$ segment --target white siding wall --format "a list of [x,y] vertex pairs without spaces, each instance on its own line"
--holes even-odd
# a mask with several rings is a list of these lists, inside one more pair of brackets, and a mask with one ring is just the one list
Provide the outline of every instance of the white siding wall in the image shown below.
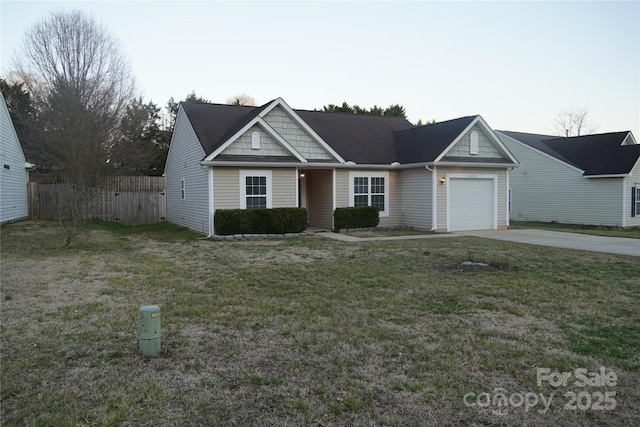
[[638,161],[634,167],[631,172],[631,176],[625,179],[625,184],[624,193],[623,197],[625,201],[624,211],[625,221],[625,227],[636,227],[640,226],[640,212],[637,212],[635,217],[631,217],[631,188],[635,186],[636,187],[640,187],[640,161]]
[[[502,155],[484,132],[481,127],[476,124],[470,129],[446,155],[445,157],[473,157],[496,158],[502,158]],[[478,146],[479,150],[477,155],[472,156],[469,154],[470,144],[470,134],[475,130],[478,134]]]
[[409,226],[428,230],[432,229],[432,173],[425,168],[418,168],[414,169],[405,169],[401,170],[399,175],[400,225]]
[[2,98],[0,108],[0,222],[10,221],[28,216],[27,193],[28,172],[25,168],[25,158],[23,153],[11,119],[5,103],[4,98]]
[[328,160],[333,158],[330,154],[325,151],[303,128],[294,121],[284,109],[278,106],[268,113],[263,119],[275,130],[304,157],[307,159],[323,159]]
[[[208,176],[207,169],[202,167],[200,163],[205,154],[191,125],[181,106],[178,113],[165,169],[167,188],[167,219],[171,222],[207,234],[209,233],[209,213]],[[185,182],[185,199],[181,199],[181,182],[184,178]]]
[[522,165],[510,172],[510,186],[512,190],[512,210],[509,218],[515,221],[538,221],[547,222],[556,221],[561,223],[622,226],[622,187],[623,178],[583,178],[582,172],[532,149],[505,136],[498,135]]

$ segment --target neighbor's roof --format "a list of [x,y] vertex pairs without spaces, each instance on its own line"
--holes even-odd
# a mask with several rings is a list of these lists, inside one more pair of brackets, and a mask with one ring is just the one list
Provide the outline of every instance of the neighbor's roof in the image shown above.
[[562,137],[507,131],[497,131],[499,132],[584,171],[584,176],[629,174],[640,157],[640,145],[636,144],[630,145],[622,145],[631,132],[627,131],[571,137]]

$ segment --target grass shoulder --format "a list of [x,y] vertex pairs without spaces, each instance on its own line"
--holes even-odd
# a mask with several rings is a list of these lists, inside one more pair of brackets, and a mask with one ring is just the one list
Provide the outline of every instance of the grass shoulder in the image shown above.
[[514,229],[541,229],[562,232],[567,232],[587,234],[612,237],[620,237],[640,239],[640,227],[633,227],[629,228],[602,226],[575,224],[567,224],[543,222],[531,222],[511,221],[509,228]]

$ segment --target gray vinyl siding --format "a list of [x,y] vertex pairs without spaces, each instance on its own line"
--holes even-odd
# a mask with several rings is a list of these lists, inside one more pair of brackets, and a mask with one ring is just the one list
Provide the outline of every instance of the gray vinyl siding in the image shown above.
[[263,119],[276,131],[306,159],[329,160],[334,159],[322,146],[317,143],[313,137],[292,118],[286,110],[279,106],[268,113]]
[[[167,189],[167,221],[207,234],[209,233],[209,209],[208,176],[207,168],[200,166],[205,154],[191,125],[181,106],[178,113],[165,169]],[[185,199],[181,199],[181,182],[184,178],[185,184]]]
[[329,169],[320,169],[316,170],[310,170],[307,175],[308,185],[308,205],[309,225],[329,229],[333,229],[333,171]]
[[432,228],[432,208],[433,204],[432,189],[432,173],[425,168],[418,168],[414,169],[405,169],[401,170],[399,175],[400,225],[429,230]]
[[[289,156],[292,154],[287,150],[277,141],[268,134],[262,127],[255,125],[242,135],[221,153],[223,155],[249,155],[272,156]],[[251,143],[252,133],[256,130],[261,136],[259,149],[253,149]]]
[[508,137],[498,134],[501,139],[522,165],[510,172],[510,185],[512,192],[512,207],[510,218],[514,221],[537,221],[548,222],[555,221],[559,223],[622,226],[622,198],[623,178],[584,178],[583,172],[537,151]]
[[[494,144],[485,133],[480,126],[476,124],[456,143],[457,144],[447,152],[445,157],[469,157],[492,158],[502,158],[503,156],[498,150]],[[472,131],[476,131],[478,134],[478,146],[479,150],[477,155],[470,155],[470,136]]]
[[626,202],[624,208],[625,223],[625,227],[636,227],[640,226],[640,212],[636,212],[636,216],[631,218],[631,189],[634,187],[640,187],[640,161],[638,161],[632,170],[630,176],[625,179],[624,193],[623,197]]
[[[506,204],[508,195],[507,182],[509,178],[507,169],[481,168],[471,168],[445,167],[439,166],[435,171],[437,178],[452,174],[479,175],[497,175],[497,228],[502,229],[507,228],[507,217],[508,213]],[[446,202],[448,180],[443,186],[438,182],[436,186],[437,210],[437,222],[436,229],[439,231],[447,231],[447,200]]]
[[25,167],[25,158],[4,100],[0,95],[2,99],[0,107],[0,222],[4,222],[14,220],[28,216],[27,191],[28,173]]

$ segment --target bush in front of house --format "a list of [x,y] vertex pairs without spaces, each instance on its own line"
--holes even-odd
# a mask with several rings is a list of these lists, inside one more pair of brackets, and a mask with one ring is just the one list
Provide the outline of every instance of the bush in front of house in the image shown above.
[[304,231],[307,226],[307,212],[305,208],[274,208],[272,209],[245,209],[216,210],[214,219],[216,234],[221,235],[246,234],[273,234],[296,233]]
[[358,207],[352,207],[336,208],[334,212],[334,226],[336,230],[344,229],[365,228],[376,227],[379,223],[379,211],[377,207],[373,206],[360,206]]

